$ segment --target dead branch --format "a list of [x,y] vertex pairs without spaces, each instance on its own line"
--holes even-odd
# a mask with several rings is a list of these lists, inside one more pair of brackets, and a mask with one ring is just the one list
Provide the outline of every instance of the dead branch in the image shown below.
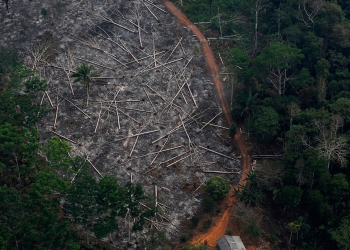
[[180,45],[183,52],[184,56],[186,56],[186,53],[183,47],[182,43],[181,41]]
[[[227,127],[222,126],[209,123],[209,124],[207,125],[216,127],[229,130],[229,128]],[[204,122],[202,122],[202,124],[207,124]]]
[[129,136],[125,137],[115,140],[113,141],[115,142],[127,139],[128,138],[136,137],[137,136],[149,134],[154,133],[160,131],[158,130],[154,130],[150,131],[144,132]]
[[192,192],[192,197],[196,191],[200,189],[199,188],[205,183],[205,181],[203,182]]
[[183,38],[182,36],[174,48],[171,52],[167,59],[165,60],[165,64],[166,63],[174,52],[181,42],[181,41]]
[[170,135],[165,142],[160,150],[156,155],[152,161],[151,160],[150,166],[151,166],[158,156],[160,152],[162,152],[163,149],[168,141],[170,137]]
[[189,154],[189,155],[182,158],[166,166],[168,168],[173,165],[191,156],[191,154]]
[[95,127],[94,134],[96,134],[100,119],[102,111],[102,102],[101,105],[100,111],[98,115],[98,119]]
[[167,14],[168,14],[168,12],[157,6],[153,3],[150,1],[146,0],[144,1],[151,5],[163,12]]
[[61,138],[66,140],[75,144],[78,144],[76,142],[64,136],[59,134],[56,132],[51,130],[51,132],[55,134]]
[[136,33],[137,32],[136,30],[132,30],[124,26],[114,22],[110,17],[99,14],[101,15],[99,16],[101,20],[102,19],[104,21],[108,22],[116,26],[124,29],[132,33]]
[[99,171],[92,163],[87,157],[86,159],[95,170],[100,176],[101,177],[102,177],[101,173]]
[[[134,26],[137,27],[137,24],[133,22],[128,19],[117,9],[116,10],[119,14],[120,15],[124,18],[123,19],[127,21]],[[141,28],[141,30],[145,32],[147,34],[149,34],[147,31]],[[112,12],[115,14],[113,11]]]
[[149,113],[153,113],[150,111],[139,109],[134,108],[120,107],[122,109],[131,110],[143,112]]
[[143,87],[144,92],[145,92],[147,97],[151,104],[155,112],[156,114],[157,112],[157,111],[154,105],[153,104],[153,103],[150,98],[145,88]]
[[58,114],[58,106],[59,108],[58,95],[56,98],[56,110],[55,117],[54,121],[53,130],[56,130],[56,125]]
[[134,143],[130,153],[129,156],[130,158],[132,154],[137,143],[139,136],[144,128],[145,127],[141,127],[141,128],[137,136],[136,135],[136,139]]
[[72,102],[66,98],[60,95],[59,96],[64,99],[75,107],[84,114],[87,118],[91,119],[92,118],[81,109]]
[[48,99],[51,106],[54,110],[56,109],[53,105],[50,97],[47,90],[46,92],[45,90],[45,93]]
[[147,72],[153,70],[154,70],[158,68],[163,67],[167,68],[168,70],[172,72],[172,70],[166,67],[165,66],[169,64],[171,64],[178,61],[183,60],[183,58],[178,58],[180,59],[175,59],[175,60],[164,63],[159,65],[153,68],[149,69],[148,69],[140,73],[136,74],[137,75],[141,75],[139,74]]
[[174,157],[172,157],[172,158],[160,163],[160,164],[164,164],[173,160],[177,158],[190,152],[192,151],[190,150],[188,151],[187,151],[181,154],[177,155]]
[[222,111],[221,111],[216,115],[201,128],[197,131],[197,133],[201,132],[205,127],[211,123],[214,119],[220,115],[221,115]]
[[141,1],[147,9],[158,22],[160,22],[160,21],[157,17],[149,8],[145,3],[144,1]]
[[99,64],[92,61],[89,61],[89,60],[78,57],[76,57],[80,60],[85,61],[91,64],[104,68],[111,70],[115,70],[111,68],[104,65]]
[[235,159],[226,155],[220,153],[216,151],[206,148],[207,147],[197,146],[200,148],[204,149],[208,151],[216,154],[227,158],[233,160],[237,161],[237,159]]
[[187,130],[182,119],[180,115],[179,116],[180,120],[182,124],[182,128],[183,127],[188,139],[189,143],[189,148],[191,151],[191,146],[192,142],[187,132]]
[[140,125],[142,124],[135,119],[121,110],[119,109],[121,108],[116,108],[119,112],[131,119],[133,121]]
[[222,171],[208,170],[202,170],[203,173],[213,173],[228,174],[239,174],[242,172],[237,171],[239,172],[230,172]]
[[140,17],[138,8],[136,8],[137,14],[137,22],[138,32],[139,38],[140,48],[142,49],[146,48],[142,45],[141,34],[140,19],[142,17]]
[[146,155],[139,156],[132,159],[132,160],[141,158],[146,157],[151,155],[156,154],[163,152],[172,151],[170,150],[178,149],[183,147],[183,145],[178,145],[180,146],[177,146],[170,148],[154,152],[146,154]]
[[79,38],[73,37],[74,39],[87,46],[97,50],[107,55],[112,58],[120,64],[125,67],[128,68],[128,66],[124,63],[119,60],[118,59],[116,56],[103,49],[101,49],[98,43],[92,39],[90,40],[86,40],[86,41]]

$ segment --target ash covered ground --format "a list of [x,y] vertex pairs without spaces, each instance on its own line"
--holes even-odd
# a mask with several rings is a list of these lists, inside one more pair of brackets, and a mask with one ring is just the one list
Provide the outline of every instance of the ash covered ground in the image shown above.
[[[54,1],[47,0],[35,1],[18,0],[9,2],[10,13],[8,14],[4,6],[0,10],[0,23],[2,30],[0,43],[2,47],[17,48],[24,57],[28,67],[36,69],[38,75],[49,80],[48,92],[37,98],[44,104],[54,107],[38,126],[42,142],[57,134],[68,139],[73,150],[72,154],[86,158],[92,163],[91,170],[98,177],[98,173],[116,176],[122,184],[130,180],[141,183],[148,195],[152,196],[156,187],[160,209],[164,211],[165,218],[156,222],[159,229],[166,231],[169,237],[176,239],[181,233],[181,220],[190,219],[198,208],[202,197],[201,190],[194,192],[198,187],[216,173],[204,173],[203,170],[229,172],[240,171],[239,161],[235,157],[235,152],[223,134],[228,134],[222,123],[221,112],[212,83],[205,71],[205,61],[200,52],[200,44],[190,31],[181,26],[159,1],[153,2],[146,0],[114,1],[110,0]],[[82,62],[90,65],[101,74],[91,83],[89,93],[81,83],[74,83],[71,75]],[[127,241],[128,226],[120,222],[119,240]],[[224,175],[235,183],[240,175]],[[133,242],[136,236],[132,234]]]

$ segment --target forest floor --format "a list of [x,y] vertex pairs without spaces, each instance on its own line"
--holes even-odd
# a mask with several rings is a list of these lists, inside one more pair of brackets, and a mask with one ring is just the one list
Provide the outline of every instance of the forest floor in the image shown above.
[[[225,97],[223,87],[219,75],[219,69],[216,63],[213,52],[204,36],[201,32],[174,4],[167,0],[162,1],[170,12],[177,17],[179,21],[192,31],[197,37],[199,39],[202,46],[202,51],[206,61],[206,65],[208,68],[219,98],[222,110],[228,124],[232,124],[232,120],[230,114],[230,107]],[[217,215],[213,220],[212,227],[205,233],[196,232],[191,242],[196,245],[202,243],[207,243],[210,247],[215,247],[217,239],[226,234],[226,231],[229,226],[236,228],[234,231],[236,235],[242,235],[243,233],[233,221],[234,206],[237,201],[237,198],[233,196],[234,190],[237,186],[233,186],[226,198],[222,203],[222,212]],[[238,185],[241,185],[245,184],[246,174],[250,171],[251,159],[248,153],[248,149],[246,145],[244,137],[238,132],[235,136],[234,141],[241,154],[241,159],[242,175]],[[251,242],[244,242],[248,250],[257,249],[257,247]]]

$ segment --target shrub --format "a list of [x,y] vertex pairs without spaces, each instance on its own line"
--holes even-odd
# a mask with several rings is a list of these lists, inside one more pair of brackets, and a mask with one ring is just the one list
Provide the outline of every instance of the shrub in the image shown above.
[[234,137],[237,131],[235,124],[231,124],[230,128],[229,129],[229,137],[232,138]]
[[201,50],[199,45],[197,44],[195,44],[193,49],[193,53],[196,57],[197,56],[201,55]]
[[192,236],[192,234],[187,232],[181,235],[181,241],[183,242],[187,242]]
[[203,212],[208,213],[209,213],[213,210],[215,203],[214,205],[214,200],[210,197],[205,197],[202,202],[202,206]]
[[199,217],[193,216],[191,219],[191,221],[194,227],[195,226],[196,227],[198,225],[199,221]]
[[44,18],[46,16],[48,12],[46,8],[43,7],[43,9],[42,7],[40,12],[42,16],[43,14]]
[[256,238],[260,237],[262,233],[260,229],[257,224],[256,220],[254,218],[249,224],[244,227],[244,233],[254,238]]
[[203,229],[206,230],[210,228],[212,221],[211,219],[204,221],[202,224]]
[[229,235],[233,235],[233,229],[229,228],[226,229],[226,234]]
[[224,198],[229,191],[230,189],[230,181],[218,176],[217,176],[210,178],[206,183],[204,187],[206,192],[211,195],[211,197],[215,200],[219,200]]

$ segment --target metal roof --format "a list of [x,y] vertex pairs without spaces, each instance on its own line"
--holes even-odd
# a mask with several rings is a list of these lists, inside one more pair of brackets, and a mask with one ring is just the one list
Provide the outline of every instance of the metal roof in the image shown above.
[[238,236],[233,236],[225,235],[223,236],[217,240],[217,243],[219,250],[246,250],[246,249],[240,237]]

